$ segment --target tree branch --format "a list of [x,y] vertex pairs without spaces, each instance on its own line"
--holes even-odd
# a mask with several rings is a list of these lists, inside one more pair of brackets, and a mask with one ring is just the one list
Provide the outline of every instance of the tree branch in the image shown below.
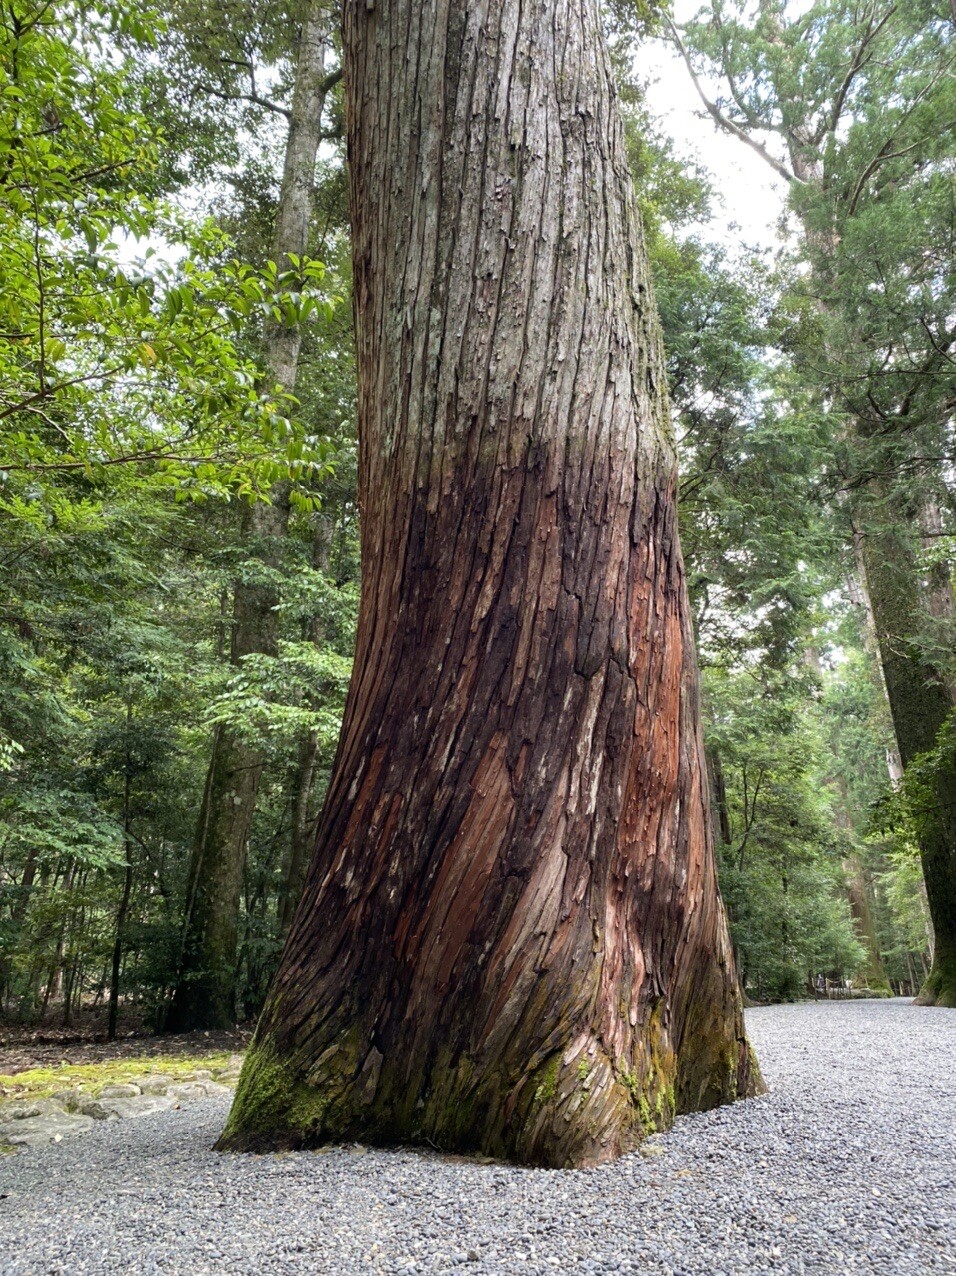
[[715,3],[712,10],[714,24],[719,36],[723,58],[723,64],[722,69],[735,104],[748,124],[754,128],[763,128],[763,123],[745,100],[738,86],[736,77],[730,70],[729,42],[725,34],[725,29],[720,17],[719,6]]
[[752,149],[781,177],[789,183],[800,183],[796,175],[772,154],[767,147],[722,113],[719,107],[708,98],[705,92],[676,26],[668,14],[664,14],[665,20],[670,30],[672,38],[687,68],[695,88],[705,108],[717,125]]
[[319,90],[324,97],[343,79],[343,68],[340,67],[329,73],[319,86]]
[[247,101],[269,111],[283,116],[287,119],[292,118],[289,109],[262,97],[256,93],[231,93],[227,92],[207,83],[199,83],[196,87],[200,91],[217,98],[228,101]]
[[[891,137],[866,167],[858,180],[849,204],[849,216],[854,213],[866,183],[878,168],[893,159],[901,157],[913,151],[923,144],[925,138],[919,138],[911,144],[896,151],[888,151],[887,148],[894,139]],[[939,129],[941,133],[947,131],[953,127],[956,121],[950,121]]]
[[[879,33],[896,12],[897,5],[892,5],[874,27],[873,21],[875,15],[871,10],[866,29],[856,50],[835,98],[833,108],[826,126],[826,131],[833,134],[838,124],[854,79],[869,59],[866,57],[867,51]],[[821,140],[822,132],[815,140]]]
[[[92,381],[106,379],[122,370],[121,365],[102,371],[74,377],[52,385],[47,385],[23,400],[18,401],[0,411],[0,421],[20,411],[29,409],[31,405],[44,399],[51,398],[64,389]],[[19,468],[8,466],[0,465],[0,468]]]

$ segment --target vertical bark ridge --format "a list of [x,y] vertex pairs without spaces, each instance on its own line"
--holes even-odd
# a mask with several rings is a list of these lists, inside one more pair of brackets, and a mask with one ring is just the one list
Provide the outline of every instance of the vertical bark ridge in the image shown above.
[[755,1092],[760,1083],[745,1041],[733,960],[717,889],[705,790],[693,642],[676,526],[674,457],[663,386],[660,340],[596,0],[398,0],[373,11],[346,3],[345,34],[359,385],[363,591],[353,683],[310,875],[221,1147],[283,1146],[340,1138],[417,1139],[544,1164],[585,1164],[615,1156],[681,1111]]

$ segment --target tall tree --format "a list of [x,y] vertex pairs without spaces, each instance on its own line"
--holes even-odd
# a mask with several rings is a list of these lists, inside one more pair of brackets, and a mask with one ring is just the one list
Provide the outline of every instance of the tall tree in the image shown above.
[[232,1149],[295,1146],[337,1138],[416,1139],[557,1167],[611,1159],[675,1115],[753,1093],[761,1083],[745,1039],[734,965],[716,882],[700,731],[693,640],[676,526],[675,473],[657,321],[597,0],[553,0],[543,5],[398,0],[390,5],[345,5],[346,86],[356,303],[364,576],[356,658],[342,736],[307,884],[220,1146]]
[[[952,400],[945,388],[954,344],[951,272],[953,134],[956,126],[951,15],[941,3],[921,1],[859,5],[827,0],[799,9],[780,0],[761,0],[753,7],[735,0],[716,0],[681,34],[671,22],[671,31],[708,112],[718,126],[754,149],[787,184],[804,236],[812,292],[822,318],[820,397],[840,413],[846,428],[835,449],[861,555],[896,738],[904,767],[933,750],[953,707],[945,676],[921,642],[927,616],[952,603],[936,582],[930,598],[919,569],[918,552],[926,484],[936,487],[950,462]],[[933,966],[920,1000],[956,1006],[956,756],[944,749],[922,824],[920,847],[936,938]],[[712,99],[700,75],[701,66],[723,78],[728,96]]]
[[[166,1026],[175,1031],[230,1026],[236,1019],[236,960],[245,850],[264,765],[263,753],[226,723],[214,731],[209,769],[190,862],[180,971]],[[309,244],[316,160],[322,135],[326,99],[341,75],[325,70],[330,38],[330,21],[327,0],[311,0],[304,15],[298,39],[282,181],[272,245],[272,258],[281,272],[298,276]],[[234,585],[231,658],[236,665],[252,654],[277,655],[278,633],[276,571],[281,565],[289,511],[287,484],[277,484],[266,501],[250,506],[244,523],[249,552],[247,570]],[[280,305],[266,323],[264,354],[275,381],[290,394],[295,388],[302,334],[297,317],[286,318]]]

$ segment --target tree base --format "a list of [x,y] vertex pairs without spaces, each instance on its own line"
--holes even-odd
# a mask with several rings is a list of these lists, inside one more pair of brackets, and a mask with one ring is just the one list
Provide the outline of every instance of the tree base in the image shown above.
[[746,1039],[715,1051],[715,1042],[698,1035],[680,1061],[667,1049],[663,1035],[650,1032],[643,1075],[618,1069],[592,1044],[548,1056],[515,1078],[492,1072],[479,1078],[471,1060],[437,1060],[426,1085],[398,1094],[383,1073],[396,1077],[373,1048],[363,1060],[346,1039],[324,1057],[338,1056],[338,1068],[322,1067],[323,1084],[310,1084],[291,1060],[282,1059],[269,1038],[254,1042],[245,1063],[228,1123],[215,1148],[220,1151],[263,1153],[356,1141],[382,1146],[417,1144],[461,1154],[478,1154],[505,1161],[548,1168],[589,1168],[635,1149],[647,1136],[670,1128],[675,1116],[762,1094],[766,1088]]
[[676,520],[677,471],[649,268],[632,203],[626,148],[597,5],[555,0],[543,5],[390,0],[387,21],[352,3],[343,8],[357,335],[363,579],[355,659],[343,727],[305,887],[220,1147],[261,1151],[359,1139],[376,1144],[417,1143],[543,1167],[591,1166],[614,1158],[685,1113],[756,1093],[761,1084],[747,1044],[730,939],[717,889],[692,624]]
[[947,958],[937,953],[929,975],[915,1000],[917,1006],[934,1006],[948,1008],[956,1008],[956,954]]

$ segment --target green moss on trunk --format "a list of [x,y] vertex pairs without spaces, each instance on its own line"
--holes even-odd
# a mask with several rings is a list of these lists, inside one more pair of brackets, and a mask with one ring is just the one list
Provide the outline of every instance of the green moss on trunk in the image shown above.
[[[273,1041],[267,1036],[250,1047],[227,1125],[217,1145],[218,1150],[251,1152],[314,1147],[360,1138],[381,1144],[414,1143],[465,1154],[478,1153],[501,1160],[555,1168],[593,1165],[636,1148],[647,1136],[667,1130],[680,1110],[678,1087],[682,1069],[665,1028],[662,1002],[652,1010],[638,1059],[614,1065],[594,1038],[528,1066],[479,1073],[472,1059],[439,1053],[426,1077],[408,1078],[400,1064],[380,1058],[374,1049],[362,1059],[355,1039],[346,1037],[309,1066],[280,1056]],[[727,1086],[718,1096],[712,1068],[707,1098],[715,1103],[759,1093],[764,1086],[746,1043],[747,1060],[741,1068],[736,1052],[720,1073]],[[688,1039],[688,1049],[710,1056],[701,1032]],[[575,1143],[568,1145],[568,1128],[577,1130]]]
[[916,1000],[916,1004],[924,1006],[937,1006],[951,1008],[956,1008],[956,953],[943,952],[938,945],[930,973]]
[[[755,1092],[732,953],[719,897],[707,806],[693,633],[675,514],[676,469],[659,334],[598,7],[559,0],[542,8],[508,0],[483,14],[463,0],[393,0],[385,9],[345,5],[344,36],[357,316],[363,524],[363,593],[351,690],[312,865],[223,1147],[260,1146],[270,1125],[277,1146],[347,1139],[417,1142],[553,1168],[611,1161],[682,1112]],[[507,191],[510,246],[503,250],[499,196],[490,199],[483,174],[513,167],[519,178]],[[558,146],[546,129],[518,146],[509,120],[570,120]],[[495,31],[508,32],[506,60]]]
[[253,1045],[247,1054],[227,1124],[216,1146],[220,1150],[246,1151],[274,1150],[304,1146],[309,1136],[320,1137],[325,1106],[323,1095],[302,1082],[289,1062],[280,1059],[272,1042],[267,1039]]

